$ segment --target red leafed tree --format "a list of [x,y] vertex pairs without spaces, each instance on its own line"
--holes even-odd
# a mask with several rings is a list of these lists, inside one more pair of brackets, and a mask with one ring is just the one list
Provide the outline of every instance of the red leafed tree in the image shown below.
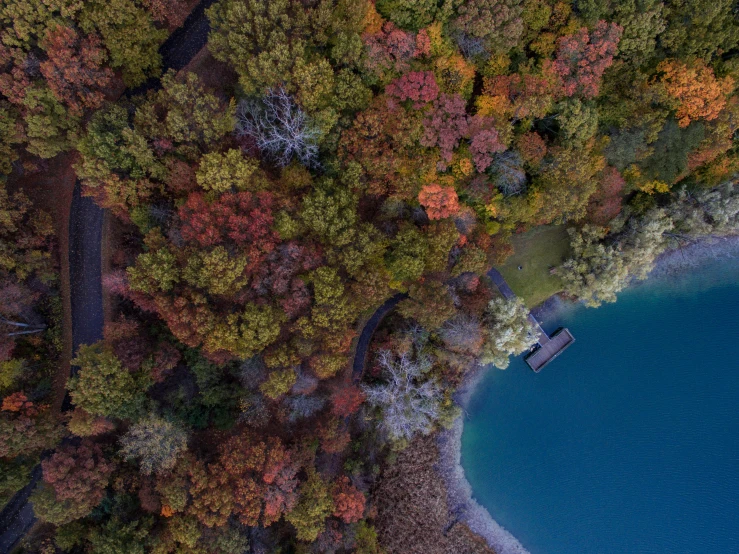
[[439,89],[433,72],[427,71],[414,71],[406,74],[392,81],[385,89],[386,94],[401,101],[411,100],[414,101],[414,108],[419,109],[423,107],[426,103],[436,100],[439,94]]
[[599,189],[592,195],[588,208],[588,218],[594,223],[600,225],[605,225],[620,213],[623,199],[622,192],[626,182],[616,168],[609,166],[602,171],[599,179],[600,183]]
[[424,132],[420,140],[422,145],[428,147],[439,147],[444,165],[451,162],[454,149],[458,146],[461,139],[469,134],[469,119],[466,113],[466,104],[463,98],[458,94],[453,95],[441,94],[434,103],[432,109],[423,122]]
[[229,484],[229,476],[218,463],[207,466],[201,461],[194,458],[188,468],[192,501],[188,511],[204,525],[211,527],[222,526],[226,524],[234,509],[234,497],[238,492]]
[[22,104],[27,90],[31,83],[30,79],[24,68],[28,59],[27,55],[22,49],[9,47],[0,43],[0,92],[11,102],[15,104]]
[[[211,329],[215,320],[215,315],[208,307],[206,298],[196,293],[184,294],[173,299],[166,296],[156,296],[155,299],[157,312],[167,324],[172,333],[178,340],[191,347],[198,347],[202,342],[203,330]],[[139,295],[145,301],[149,296]],[[140,305],[138,301],[139,296],[133,299]]]
[[220,447],[220,464],[229,478],[234,491],[234,512],[245,525],[254,526],[260,523],[267,526],[279,520],[282,515],[292,509],[297,501],[298,496],[296,490],[298,483],[296,476],[299,468],[291,453],[277,437],[268,437],[265,442],[246,432],[232,437]]
[[453,187],[443,187],[437,184],[431,184],[423,187],[418,195],[418,199],[420,203],[425,209],[430,220],[437,220],[452,216],[458,212],[460,208],[457,194]]
[[409,61],[414,58],[427,55],[430,51],[430,41],[427,33],[423,30],[417,34],[400,29],[391,22],[386,22],[378,33],[366,33],[362,38],[365,45],[367,70],[381,77],[389,72],[405,73],[409,68]]
[[726,105],[726,97],[733,90],[734,82],[732,78],[728,76],[722,79],[717,79],[712,68],[708,67],[701,61],[695,61],[689,64],[676,60],[664,60],[656,68],[662,73],[661,80],[668,95],[677,101],[677,116],[680,127],[686,127],[693,120],[703,118],[710,121],[717,118]]
[[620,25],[600,20],[592,32],[588,32],[587,28],[583,27],[573,34],[558,39],[556,56],[551,68],[561,78],[563,90],[565,96],[579,95],[585,98],[593,98],[597,96],[601,78],[605,70],[612,64],[623,29]]
[[166,181],[168,188],[177,196],[189,193],[198,189],[195,167],[183,161],[176,159],[168,159],[167,163],[169,174]]
[[262,264],[257,268],[251,284],[252,289],[259,297],[278,298],[282,308],[289,317],[293,318],[310,305],[310,293],[304,281],[297,276],[317,268],[321,263],[321,257],[315,249],[291,241],[279,245],[267,255]]
[[34,406],[33,402],[29,401],[26,395],[22,392],[17,392],[3,398],[0,410],[12,412],[21,412],[30,417],[36,414],[37,411]]
[[287,450],[279,439],[271,437],[267,441],[267,450],[262,480],[265,484],[263,520],[263,525],[267,526],[279,520],[282,515],[292,509],[297,501],[298,496],[296,490],[298,484],[297,475],[298,467],[291,452]]
[[359,408],[366,398],[361,389],[352,385],[348,385],[337,389],[331,394],[331,409],[334,414],[341,417],[347,417],[357,412]]
[[20,327],[16,325],[32,312],[33,303],[39,298],[39,293],[34,292],[24,284],[11,277],[0,280],[0,323],[0,362],[8,360],[12,357],[19,331],[31,330],[31,327]]
[[549,67],[549,71],[540,75],[528,73],[523,74],[501,75],[484,78],[484,95],[496,101],[491,110],[495,115],[509,117],[515,121],[529,117],[543,117],[550,109],[554,98],[558,93],[558,78]]
[[151,13],[154,19],[157,21],[165,23],[171,28],[180,27],[188,15],[187,4],[184,0],[144,0],[145,5]]
[[138,496],[141,507],[144,511],[155,514],[160,512],[162,508],[162,505],[159,497],[154,489],[154,484],[148,480],[142,483],[140,488],[138,491]]
[[333,515],[341,519],[346,523],[353,523],[359,521],[363,517],[366,501],[366,499],[363,493],[350,484],[349,480],[346,476],[342,476],[334,485],[332,489],[332,494],[334,505]]
[[90,415],[82,409],[78,407],[73,410],[70,418],[67,424],[68,429],[74,434],[78,436],[88,436],[90,437],[106,433],[114,429],[115,425],[109,420],[104,417]]
[[351,439],[349,432],[344,423],[339,418],[333,417],[327,421],[320,424],[318,428],[318,433],[321,443],[321,448],[326,452],[332,454],[343,452],[349,446]]
[[31,308],[41,295],[37,292],[34,292],[24,284],[11,278],[0,280],[0,298],[2,298],[2,303],[0,306],[0,314],[7,318],[23,317]]
[[126,368],[132,371],[139,369],[149,350],[145,335],[142,331],[139,324],[131,320],[121,319],[117,321],[106,322],[104,329],[104,336],[105,340],[112,348],[116,356]]
[[37,405],[24,401],[20,409],[16,411],[20,397],[15,397],[8,401],[7,410],[0,411],[0,458],[12,458],[19,455],[28,456],[52,447],[60,440],[63,433],[63,428],[47,405]]
[[366,193],[372,195],[380,195],[396,193],[404,177],[415,168],[419,162],[417,141],[420,130],[420,113],[405,110],[398,106],[393,109],[386,97],[378,97],[369,108],[357,115],[351,128],[343,132],[339,147],[339,156],[345,162],[354,161],[360,164],[366,175]]
[[547,145],[543,138],[536,132],[528,132],[521,135],[516,142],[516,146],[523,160],[527,163],[534,166],[538,166],[544,158],[547,152]]
[[177,365],[181,358],[181,354],[174,346],[167,342],[163,342],[158,346],[154,356],[154,363],[151,371],[152,377],[155,382],[163,382]]
[[62,26],[50,27],[40,45],[46,52],[48,59],[40,64],[40,70],[53,93],[59,101],[67,105],[73,114],[81,115],[85,109],[97,109],[103,102],[104,96],[101,90],[109,84],[113,76],[112,70],[102,66],[107,57],[106,51],[101,47],[99,38],[94,34],[81,38],[73,28]]
[[499,134],[497,130],[491,126],[489,126],[473,133],[471,138],[470,149],[476,169],[481,173],[485,171],[493,161],[493,154],[506,150],[506,146],[501,142]]
[[9,336],[5,333],[0,333],[0,363],[11,359],[16,345],[14,338]]
[[251,266],[257,266],[265,254],[273,250],[280,238],[272,228],[273,220],[272,210],[273,198],[269,192],[251,193],[247,191],[234,193],[226,192],[210,203],[201,192],[192,193],[179,211],[182,235],[185,240],[197,242],[201,246],[213,246],[218,244],[235,243],[249,258]]
[[54,489],[57,500],[62,502],[68,500],[78,505],[86,505],[91,509],[102,501],[111,474],[115,466],[104,458],[101,447],[89,440],[83,440],[79,446],[66,445],[59,448],[49,459],[42,461],[43,480]]
[[106,292],[126,297],[130,292],[130,290],[125,270],[119,269],[115,269],[110,272],[103,275],[102,278],[102,285]]

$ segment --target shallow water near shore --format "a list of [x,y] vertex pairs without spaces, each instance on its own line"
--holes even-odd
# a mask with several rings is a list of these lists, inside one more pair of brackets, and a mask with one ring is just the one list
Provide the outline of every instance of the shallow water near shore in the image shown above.
[[584,553],[739,552],[739,273],[739,257],[708,261],[679,275],[663,274],[620,294],[618,302],[595,309],[573,307],[553,315],[543,323],[547,332],[566,325],[573,333],[577,342],[537,376],[518,357],[506,371],[489,370],[470,399],[462,440],[462,464],[476,499],[533,554]]

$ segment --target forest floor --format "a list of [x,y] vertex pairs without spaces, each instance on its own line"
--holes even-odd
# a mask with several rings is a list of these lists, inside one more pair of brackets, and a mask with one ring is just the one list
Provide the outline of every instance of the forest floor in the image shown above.
[[532,308],[562,290],[562,283],[559,277],[550,273],[550,269],[561,264],[567,257],[570,251],[569,238],[565,226],[557,226],[552,225],[538,227],[528,232],[512,236],[512,244],[514,248],[514,253],[503,265],[498,268],[513,291],[518,296],[523,298],[527,307]]
[[63,310],[62,330],[63,348],[59,362],[59,370],[53,380],[53,388],[54,408],[60,408],[66,389],[66,383],[70,373],[70,360],[72,356],[72,328],[69,261],[69,224],[71,204],[76,177],[73,166],[75,155],[71,153],[65,153],[48,160],[35,160],[38,165],[36,171],[23,168],[23,164],[18,164],[15,170],[8,179],[8,187],[11,192],[22,190],[32,201],[35,207],[43,210],[51,215],[57,241],[58,265],[60,281],[59,285]]
[[211,89],[227,101],[232,95],[233,89],[238,81],[236,73],[225,63],[219,61],[214,58],[205,45],[180,72],[192,72],[199,76],[206,88]]

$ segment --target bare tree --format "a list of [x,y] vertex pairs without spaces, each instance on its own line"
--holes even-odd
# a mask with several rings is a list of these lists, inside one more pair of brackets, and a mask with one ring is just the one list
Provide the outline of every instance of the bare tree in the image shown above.
[[254,139],[259,149],[279,166],[284,167],[294,159],[306,166],[313,166],[317,164],[319,130],[285,90],[281,88],[270,89],[264,97],[243,99],[238,105],[236,131],[239,136],[246,136]]
[[156,415],[152,415],[135,423],[120,440],[121,448],[120,453],[128,460],[138,459],[142,473],[147,474],[169,470],[174,466],[180,454],[187,449],[187,433],[178,425]]
[[425,374],[431,369],[432,361],[429,356],[419,352],[414,355],[406,353],[398,356],[389,351],[385,350],[379,353],[379,363],[383,370],[386,382],[370,386],[362,386],[369,405],[380,409],[382,414],[381,428],[394,440],[409,439],[418,433],[429,434],[441,414],[441,403],[443,399],[443,392],[435,380],[425,378]]
[[506,197],[522,194],[526,191],[526,174],[523,168],[523,162],[519,154],[513,150],[494,154],[494,159],[490,169],[497,187]]
[[457,44],[463,56],[468,59],[480,56],[484,58],[488,58],[490,54],[484,39],[479,37],[474,37],[466,33],[460,31],[453,34],[453,38]]
[[32,334],[43,332],[46,328],[46,324],[31,324],[10,320],[0,316],[0,332],[10,337]]
[[243,361],[239,368],[239,377],[242,384],[247,390],[256,390],[267,378],[267,371],[261,356],[253,356],[253,357]]
[[289,397],[285,403],[289,411],[288,419],[292,422],[311,417],[321,410],[325,406],[326,402],[325,398],[312,395],[298,395]]
[[457,353],[478,354],[482,345],[484,339],[480,322],[477,318],[463,314],[448,320],[439,331],[439,335],[447,349]]

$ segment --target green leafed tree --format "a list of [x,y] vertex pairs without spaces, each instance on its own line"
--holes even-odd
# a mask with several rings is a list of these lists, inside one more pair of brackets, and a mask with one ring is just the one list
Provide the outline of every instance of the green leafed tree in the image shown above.
[[97,31],[110,55],[110,66],[122,71],[124,81],[129,87],[141,84],[149,77],[157,76],[161,65],[161,57],[157,49],[167,36],[167,30],[157,29],[150,14],[133,0],[92,0],[84,3],[84,7],[79,16],[79,24],[83,31],[88,34]]
[[51,158],[62,152],[72,148],[76,140],[81,118],[70,113],[55,97],[52,92],[47,86],[39,84],[27,89],[23,103],[27,111],[25,117],[27,147],[28,151],[42,158]]
[[213,191],[219,193],[226,192],[234,189],[256,191],[264,189],[269,185],[258,169],[258,164],[256,160],[244,157],[238,149],[231,149],[224,153],[214,152],[205,155],[201,158],[199,168],[196,175],[198,184],[207,191]]
[[499,368],[504,369],[508,366],[509,356],[521,354],[533,346],[538,340],[538,330],[529,319],[529,312],[522,299],[518,298],[509,299],[505,298],[496,298],[491,300],[484,314],[484,339],[481,359],[482,363],[491,363]]
[[233,130],[234,122],[234,103],[225,103],[207,90],[197,75],[189,72],[180,77],[171,69],[161,78],[161,88],[149,93],[145,102],[137,108],[134,121],[137,130],[151,140],[167,140],[172,142],[183,155],[193,155],[188,147],[209,147]]
[[18,113],[7,101],[0,101],[0,176],[9,174],[12,169],[12,163],[18,158],[16,147],[21,141],[18,125]]
[[145,399],[144,393],[147,383],[143,377],[132,373],[123,366],[110,349],[100,343],[81,346],[77,356],[71,363],[80,368],[77,374],[68,381],[68,387],[73,403],[90,414],[125,419],[135,417],[143,406]]
[[100,554],[145,554],[151,538],[152,517],[130,521],[122,521],[117,518],[112,518],[102,525],[92,527],[89,537],[90,551]]
[[589,225],[585,225],[581,230],[569,229],[571,246],[573,254],[557,271],[563,282],[565,291],[570,295],[579,298],[587,305],[591,307],[597,307],[603,302],[615,302],[617,293],[625,287],[629,279],[628,267],[623,252],[614,245],[607,245],[602,242],[606,234],[605,229]]
[[318,536],[325,528],[325,520],[330,516],[334,508],[330,485],[313,469],[309,469],[308,474],[308,479],[300,486],[298,502],[294,509],[285,516],[286,520],[295,527],[298,540],[308,542],[315,541]]
[[666,4],[666,14],[667,28],[659,37],[660,43],[669,55],[682,58],[699,57],[709,60],[719,51],[728,51],[735,47],[739,41],[739,25],[737,21],[732,0],[718,0],[709,4],[698,0],[672,0]]
[[411,225],[407,225],[399,232],[393,240],[386,256],[387,267],[396,282],[414,281],[420,278],[423,273],[426,260],[429,252],[429,248],[426,238],[417,228]]

